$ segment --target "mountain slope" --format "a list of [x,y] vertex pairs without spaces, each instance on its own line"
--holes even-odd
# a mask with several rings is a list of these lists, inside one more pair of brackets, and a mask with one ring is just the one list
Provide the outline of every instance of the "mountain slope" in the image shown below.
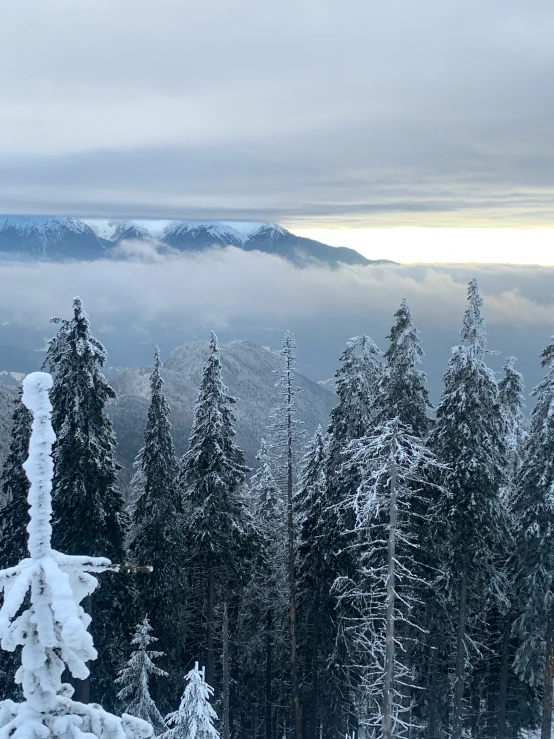
[[383,263],[387,260],[369,260],[354,250],[344,247],[333,247],[311,239],[297,236],[285,229],[275,224],[264,224],[247,235],[244,245],[244,250],[256,250],[278,255],[300,266],[322,263],[335,268],[341,264],[362,265]]
[[0,217],[0,253],[27,258],[47,258],[55,260],[67,259],[88,260],[101,258],[112,245],[110,242],[100,237],[91,226],[76,218],[52,217],[12,216],[10,217]]
[[[267,435],[270,412],[276,402],[276,371],[280,366],[280,357],[249,341],[234,341],[220,346],[221,352],[223,380],[237,400],[234,410],[237,417],[237,442],[245,451],[248,465],[254,466],[256,453],[262,436]],[[179,347],[173,351],[162,370],[166,392],[172,411],[173,434],[178,452],[182,454],[185,450],[192,421],[194,405],[201,380],[203,364],[208,357],[208,341],[197,341]],[[119,396],[109,411],[118,436],[120,461],[125,465],[128,475],[134,458],[142,443],[142,435],[150,396],[149,383],[151,367],[129,369],[109,374],[109,379]],[[307,437],[311,436],[319,424],[326,426],[329,413],[336,401],[335,395],[299,374],[297,381],[302,390],[298,397],[298,416],[304,423]]]

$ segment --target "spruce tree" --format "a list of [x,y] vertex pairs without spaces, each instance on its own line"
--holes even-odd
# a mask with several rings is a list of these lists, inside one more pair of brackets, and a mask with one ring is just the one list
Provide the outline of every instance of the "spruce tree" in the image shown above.
[[190,648],[202,649],[206,657],[206,676],[209,683],[213,684],[215,661],[215,629],[216,605],[221,605],[236,592],[248,576],[249,564],[255,555],[258,544],[256,534],[243,494],[243,486],[247,470],[243,453],[234,442],[234,416],[231,407],[236,401],[229,396],[222,380],[220,355],[216,335],[212,333],[209,349],[209,357],[204,366],[201,385],[195,408],[188,449],[182,460],[178,478],[178,486],[183,498],[184,514],[183,536],[187,546],[187,569],[191,577],[190,592],[205,593],[189,610],[189,617],[193,617],[197,628],[200,623],[206,623],[205,634],[194,636],[191,632]]
[[[28,502],[29,481],[22,466],[28,455],[32,418],[31,414],[21,401],[21,390],[18,398],[14,403],[14,411],[12,417],[12,427],[10,448],[2,472],[2,507],[0,511],[0,568],[7,568],[15,565],[26,556],[27,546]],[[0,656],[0,687],[2,697],[15,699],[20,692],[14,683],[13,675],[20,659],[18,653],[1,651]]]
[[312,739],[317,736],[321,722],[328,722],[327,707],[331,701],[326,674],[328,654],[323,651],[331,643],[334,636],[334,624],[331,615],[334,609],[334,600],[329,591],[329,584],[326,578],[326,551],[321,547],[325,537],[324,525],[325,517],[324,513],[326,482],[325,469],[327,449],[325,436],[320,426],[307,446],[301,465],[296,498],[298,536],[297,556],[298,606],[302,675],[304,724],[306,736]]
[[[119,465],[115,461],[115,435],[107,411],[107,403],[116,396],[100,370],[107,360],[106,351],[100,342],[91,335],[88,317],[79,297],[73,300],[73,317],[69,320],[54,319],[61,325],[56,335],[50,342],[45,363],[55,377],[51,395],[53,407],[52,422],[57,439],[54,449],[53,508],[54,514],[53,544],[59,550],[74,554],[91,551],[93,556],[107,556],[116,563],[125,562],[125,540],[129,524],[124,498],[118,486]],[[93,700],[112,706],[116,700],[112,680],[126,652],[126,635],[132,628],[133,585],[130,577],[115,579],[107,576],[94,600],[94,622],[92,633],[101,655],[91,672],[90,695]],[[88,700],[88,682],[80,687],[83,700]]]
[[499,397],[506,424],[506,443],[509,460],[508,479],[509,484],[513,484],[520,465],[522,451],[527,434],[525,429],[524,404],[524,385],[523,376],[515,369],[516,357],[508,357],[504,364],[504,375],[498,384],[499,390]]
[[342,474],[347,449],[350,442],[369,433],[375,426],[380,384],[383,376],[383,355],[370,337],[364,335],[349,340],[340,358],[340,365],[335,374],[338,403],[332,411],[327,433],[328,440],[325,469],[325,490],[319,546],[325,554],[321,574],[321,588],[332,594],[325,617],[333,626],[325,642],[320,638],[321,651],[329,665],[327,678],[330,688],[330,698],[324,723],[324,730],[328,739],[342,739],[346,733],[357,730],[357,720],[352,702],[359,673],[348,653],[348,626],[357,616],[352,610],[352,602],[341,599],[337,602],[336,582],[345,583],[344,578],[353,578],[357,568],[356,556],[352,547],[354,540],[355,517],[348,503],[360,483],[353,465],[349,475]]
[[124,706],[124,712],[148,722],[156,731],[165,728],[165,722],[150,694],[149,685],[150,677],[167,678],[169,674],[158,667],[153,660],[163,657],[163,652],[149,649],[150,644],[158,640],[151,635],[152,628],[146,616],[141,623],[137,624],[131,643],[136,648],[132,653],[125,668],[121,669],[115,682],[123,687],[116,696]]
[[387,364],[382,378],[378,400],[378,416],[381,421],[398,417],[401,423],[411,427],[415,435],[425,439],[429,428],[428,410],[431,406],[424,373],[417,368],[424,356],[419,333],[413,321],[406,299],[404,298],[399,309],[395,314],[396,324],[392,327],[389,335],[390,343],[385,355]]
[[454,693],[452,703],[452,738],[460,739],[464,726],[464,698],[468,684],[467,666],[476,638],[476,622],[493,602],[503,598],[503,548],[507,535],[507,523],[504,509],[500,501],[500,491],[505,479],[506,457],[505,424],[494,374],[484,362],[486,347],[485,320],[481,312],[482,302],[476,280],[471,280],[468,290],[468,304],[461,331],[462,345],[454,347],[444,381],[445,388],[437,412],[437,424],[431,435],[430,446],[441,462],[448,466],[445,476],[446,494],[440,496],[436,505],[436,541],[441,542],[439,557],[446,615],[456,614],[450,633],[455,660],[454,671]]
[[219,734],[214,726],[214,722],[218,718],[210,703],[210,699],[213,694],[213,688],[205,681],[204,670],[198,670],[198,662],[194,667],[186,676],[187,684],[178,710],[166,716],[165,721],[170,728],[162,735],[163,739],[219,739]]
[[521,679],[542,695],[543,704],[542,711],[541,739],[551,739],[552,701],[554,674],[554,549],[552,545],[554,526],[554,506],[552,496],[554,481],[554,336],[541,354],[542,366],[547,368],[546,375],[533,391],[536,401],[531,417],[529,435],[524,448],[513,507],[517,545],[514,558],[515,576],[515,591],[520,614],[512,628],[519,641],[514,666]]
[[152,573],[141,581],[140,596],[140,607],[149,614],[149,620],[153,630],[158,636],[160,650],[166,655],[163,664],[170,676],[170,680],[159,683],[154,679],[152,693],[161,706],[173,703],[179,696],[174,694],[178,676],[184,660],[186,592],[186,550],[183,535],[183,509],[176,479],[178,468],[171,432],[170,411],[164,394],[159,351],[156,348],[154,368],[150,377],[151,398],[144,435],[144,444],[137,456],[133,486],[137,494],[133,507],[129,552],[131,561],[138,564],[149,563],[153,568]]

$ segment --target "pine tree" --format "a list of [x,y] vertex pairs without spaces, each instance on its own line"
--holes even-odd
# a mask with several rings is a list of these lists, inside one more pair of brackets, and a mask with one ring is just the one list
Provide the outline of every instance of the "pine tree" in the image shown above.
[[178,696],[174,694],[179,669],[184,660],[186,591],[186,552],[183,534],[183,516],[182,503],[176,480],[178,468],[171,432],[169,409],[163,390],[159,350],[156,348],[154,368],[150,377],[151,399],[144,435],[144,445],[137,456],[133,486],[137,494],[133,508],[129,552],[131,561],[139,564],[147,563],[153,566],[153,572],[141,583],[140,607],[148,613],[153,632],[159,635],[159,648],[165,655],[164,665],[170,675],[170,681],[154,682],[152,692],[159,705],[174,703]]
[[[54,385],[51,393],[53,408],[52,421],[57,440],[54,450],[53,506],[54,514],[54,546],[73,555],[88,549],[94,556],[107,555],[112,561],[125,562],[125,540],[129,523],[123,496],[118,487],[118,465],[115,461],[115,435],[107,413],[107,403],[116,396],[100,370],[106,361],[106,352],[101,343],[91,336],[88,315],[84,312],[80,298],[75,298],[73,304],[73,318],[69,320],[54,319],[61,324],[57,334],[50,342],[45,363],[54,375]],[[92,698],[112,706],[115,700],[113,677],[125,655],[127,633],[132,629],[132,583],[129,577],[118,580],[106,578],[94,601],[95,619],[92,634],[102,656],[92,671],[91,690]],[[88,683],[80,686],[83,700],[88,700]]]
[[125,706],[124,712],[148,722],[154,729],[159,730],[165,727],[165,722],[150,694],[149,681],[151,676],[162,678],[168,677],[168,673],[158,667],[153,661],[164,656],[162,651],[148,650],[150,644],[158,640],[151,635],[152,628],[146,616],[143,621],[136,626],[134,635],[130,644],[137,647],[132,653],[125,668],[121,669],[115,682],[123,686],[117,697]]
[[163,739],[219,739],[219,734],[214,726],[214,722],[218,718],[210,703],[210,699],[214,691],[204,678],[204,670],[199,670],[197,661],[194,667],[186,676],[188,683],[183,694],[180,706],[178,710],[166,716],[165,721],[167,725],[172,727],[162,735]]
[[552,533],[554,529],[554,505],[552,497],[554,482],[554,336],[541,354],[542,366],[547,368],[546,376],[533,391],[536,401],[531,417],[529,435],[525,445],[521,467],[517,479],[517,488],[513,506],[517,545],[514,558],[515,574],[515,591],[520,614],[513,627],[519,642],[514,666],[520,678],[543,696],[541,739],[551,739],[552,699],[554,676],[554,550],[552,546]]
[[[14,405],[10,448],[2,472],[2,507],[0,511],[0,568],[7,568],[14,565],[26,556],[27,547],[28,499],[29,482],[22,465],[27,460],[31,430],[32,416],[21,400],[21,391]],[[20,657],[17,653],[0,652],[0,686],[2,697],[17,698],[20,693],[12,678]]]
[[15,566],[0,572],[0,587],[5,595],[0,614],[0,638],[3,649],[12,651],[18,646],[22,646],[22,663],[15,675],[15,681],[22,686],[23,700],[20,704],[7,700],[0,702],[0,731],[6,736],[33,737],[49,737],[53,739],[148,739],[152,734],[152,727],[145,722],[127,715],[120,718],[108,713],[98,704],[87,705],[72,700],[73,690],[71,685],[61,682],[65,670],[74,678],[82,680],[89,674],[86,662],[98,656],[87,628],[90,620],[79,603],[96,589],[98,582],[92,574],[117,569],[107,559],[63,554],[51,548],[51,495],[53,466],[51,451],[55,437],[51,422],[51,405],[47,394],[53,383],[51,375],[33,372],[24,379],[23,403],[33,412],[32,432],[25,469],[30,481],[29,498],[29,556]]
[[395,313],[396,323],[391,329],[389,336],[390,344],[385,354],[387,363],[381,383],[378,401],[380,421],[398,417],[400,422],[411,427],[415,435],[425,439],[429,429],[429,419],[427,413],[431,406],[424,373],[417,368],[424,356],[419,333],[413,322],[410,309],[405,298],[401,302],[400,309]]
[[258,542],[242,490],[247,470],[243,453],[233,441],[235,418],[230,406],[236,401],[228,395],[221,376],[221,362],[216,336],[212,333],[209,358],[204,366],[202,382],[196,403],[188,450],[182,460],[178,480],[178,486],[184,500],[184,539],[188,546],[187,567],[193,581],[189,585],[191,592],[206,594],[193,610],[192,606],[189,613],[197,623],[206,623],[206,633],[198,638],[198,648],[203,648],[206,655],[206,674],[208,682],[213,683],[215,662],[214,649],[216,604],[222,604],[247,579],[249,564],[256,554]]
[[506,458],[504,417],[500,405],[498,389],[493,373],[483,361],[486,348],[485,320],[481,313],[482,301],[476,281],[469,282],[468,303],[461,332],[462,344],[454,348],[444,380],[445,387],[437,412],[437,424],[431,435],[430,446],[441,462],[449,466],[445,476],[446,494],[439,496],[436,507],[436,541],[443,542],[439,556],[446,603],[446,614],[456,613],[456,622],[451,631],[455,659],[452,713],[452,738],[461,739],[464,723],[464,694],[468,684],[467,662],[476,638],[475,623],[495,600],[499,603],[505,596],[503,578],[503,547],[507,538],[507,524],[504,507],[500,504],[500,491],[505,479]]

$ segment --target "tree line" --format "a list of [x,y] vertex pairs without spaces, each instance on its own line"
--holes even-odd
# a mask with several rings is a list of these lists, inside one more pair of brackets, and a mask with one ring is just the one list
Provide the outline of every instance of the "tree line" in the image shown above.
[[[298,415],[294,338],[288,333],[284,338],[273,413],[252,475],[234,438],[234,402],[224,385],[217,337],[212,333],[187,449],[181,460],[176,458],[158,351],[151,376],[151,401],[127,501],[118,486],[116,439],[106,408],[115,395],[102,374],[107,352],[92,335],[81,301],[75,298],[72,319],[57,320],[59,329],[49,345],[45,365],[55,379],[50,393],[54,434],[53,547],[70,555],[108,556],[113,562],[153,566],[151,574],[103,575],[100,589],[84,601],[99,654],[89,679],[75,682],[80,701],[151,712],[158,731],[164,730],[162,716],[178,707],[186,672],[191,686],[206,697],[209,684],[223,737],[326,739],[396,737],[511,739],[540,728],[541,739],[551,738],[554,650],[554,337],[540,356],[546,375],[534,391],[536,401],[528,423],[524,420],[524,381],[510,356],[499,380],[487,365],[486,328],[477,282],[470,282],[459,344],[452,349],[439,406],[432,408],[420,363],[425,353],[405,299],[396,313],[384,355],[368,335],[348,340],[335,375],[337,401],[328,426],[306,441]],[[10,567],[25,557],[28,482],[22,467],[28,452],[31,418],[23,403],[15,402],[12,443],[3,469],[0,550],[0,567]],[[13,696],[14,653],[1,653],[0,680],[4,697]],[[147,652],[151,638],[157,638],[156,652]],[[197,662],[206,668],[200,680]]]

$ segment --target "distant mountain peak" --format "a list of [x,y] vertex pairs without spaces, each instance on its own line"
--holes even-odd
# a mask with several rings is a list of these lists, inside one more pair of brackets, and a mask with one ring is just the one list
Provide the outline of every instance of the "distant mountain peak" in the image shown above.
[[299,267],[314,265],[336,268],[341,264],[366,265],[387,260],[369,260],[353,249],[342,247],[332,247],[317,241],[297,236],[276,223],[207,221],[157,221],[80,219],[72,217],[54,216],[0,216],[0,253],[22,259],[79,260],[93,260],[114,254],[121,258],[121,250],[113,251],[122,241],[151,239],[161,245],[161,252],[164,246],[181,252],[200,251],[213,247],[233,247],[250,251],[259,251],[283,258]]

